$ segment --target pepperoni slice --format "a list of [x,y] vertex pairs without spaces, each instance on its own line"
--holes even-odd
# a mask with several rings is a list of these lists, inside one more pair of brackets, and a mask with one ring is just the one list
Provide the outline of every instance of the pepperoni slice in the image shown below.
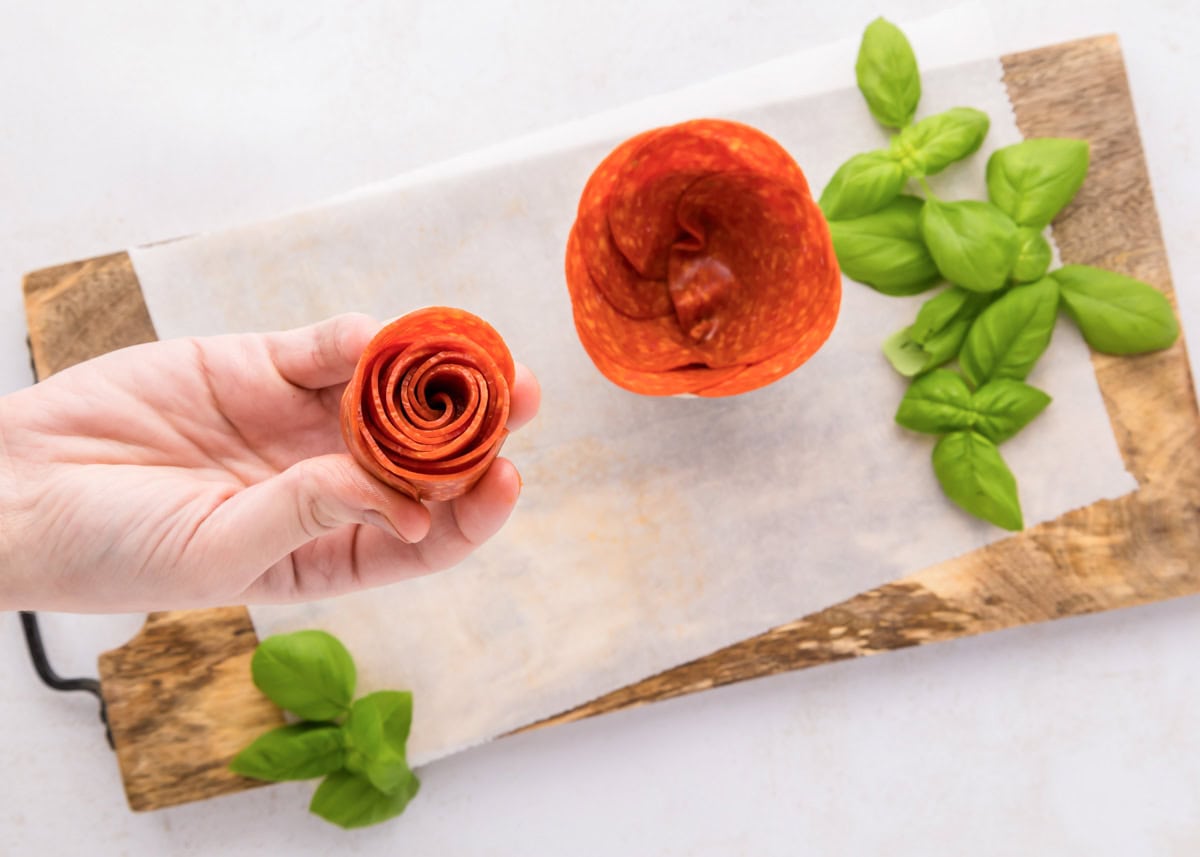
[[761,387],[791,372],[815,353],[831,334],[840,304],[841,280],[826,224],[795,161],[769,135],[737,122],[705,119],[645,132],[621,144],[599,165],[585,187],[567,247],[566,276],[579,340],[599,370],[617,385],[648,396],[687,393],[710,396],[731,395]]
[[506,438],[514,364],[505,342],[489,324],[464,310],[432,306],[412,313],[386,325],[368,344],[341,399],[341,430],[347,447],[358,463],[379,480],[417,500],[450,500],[465,493],[484,475]]
[[594,281],[603,289],[603,297],[618,311],[632,318],[651,318],[671,314],[671,303],[664,282],[644,279],[613,242],[607,218],[607,213],[619,170],[650,134],[643,134],[628,140],[611,153],[595,170],[584,188],[574,229],[584,247],[581,256]]

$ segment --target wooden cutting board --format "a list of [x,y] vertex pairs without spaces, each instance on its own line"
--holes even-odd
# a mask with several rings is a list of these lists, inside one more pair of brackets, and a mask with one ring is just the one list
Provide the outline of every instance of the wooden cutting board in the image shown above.
[[[1125,463],[1140,487],[1134,494],[1081,509],[958,559],[940,564],[620,690],[530,727],[564,722],[758,676],[1025,624],[1200,592],[1200,421],[1183,340],[1168,351],[1130,359],[1093,355],[1092,361]],[[245,608],[153,613],[134,641],[99,657],[101,680],[128,800],[134,810],[154,809],[261,785],[227,772],[225,765],[234,753],[260,733],[282,721],[281,713],[252,687],[247,665],[257,638]],[[1077,200],[1055,220],[1054,231],[1064,262],[1094,264],[1146,280],[1174,296],[1117,38],[1105,36],[1002,57],[1005,79],[1021,131],[1027,136],[1071,136],[1092,141],[1092,170]],[[30,273],[23,283],[35,369],[40,378],[105,351],[156,338],[129,255],[120,253]]]

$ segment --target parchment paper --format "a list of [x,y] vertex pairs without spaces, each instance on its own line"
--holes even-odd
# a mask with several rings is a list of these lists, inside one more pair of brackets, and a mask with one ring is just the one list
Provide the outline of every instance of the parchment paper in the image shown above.
[[[603,380],[577,342],[562,271],[564,247],[580,191],[594,166],[627,133],[697,115],[723,115],[759,126],[793,152],[817,191],[845,157],[886,141],[852,86],[854,44],[845,43],[732,78],[687,93],[666,97],[346,196],[336,202],[266,223],[133,251],[133,260],[160,337],[294,326],[352,308],[388,318],[425,304],[462,305],[490,320],[544,385],[542,415],[505,446],[524,474],[524,493],[511,523],[469,561],[449,572],[319,604],[251,610],[260,634],[318,626],[340,635],[360,663],[360,686],[412,688],[417,704],[409,754],[417,764],[451,753],[1005,536],[946,502],[929,467],[932,441],[896,428],[892,417],[905,385],[880,355],[881,340],[910,321],[923,298],[891,299],[847,280],[839,323],[826,347],[798,372],[766,389],[724,400],[638,397]],[[1065,323],[1030,381],[1055,396],[1051,408],[1003,450],[1019,481],[1027,525],[1136,487],[1121,462],[1083,342]],[[1019,139],[996,58],[931,71],[930,55],[949,44],[980,43],[954,14],[909,32],[925,65],[922,115],[960,104],[984,108],[994,122],[983,152],[939,177],[937,187],[946,197],[979,196],[987,153]]]

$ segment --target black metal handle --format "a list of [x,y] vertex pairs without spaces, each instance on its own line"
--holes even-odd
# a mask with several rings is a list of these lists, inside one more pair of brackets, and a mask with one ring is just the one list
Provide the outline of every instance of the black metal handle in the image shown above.
[[97,679],[85,678],[62,678],[51,667],[47,658],[36,613],[28,611],[20,611],[20,616],[28,649],[37,675],[49,687],[58,691],[83,691],[94,695],[99,702],[99,718],[104,725],[108,744],[115,749],[111,729],[108,722],[106,705],[101,692],[100,683]]

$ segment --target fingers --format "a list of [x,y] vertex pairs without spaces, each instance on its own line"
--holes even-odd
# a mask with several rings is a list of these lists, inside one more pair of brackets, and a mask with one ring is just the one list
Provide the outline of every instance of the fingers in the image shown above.
[[484,476],[469,493],[449,502],[433,504],[431,508],[431,526],[424,540],[414,545],[428,571],[435,571],[447,568],[459,562],[498,531],[511,515],[521,489],[521,482],[515,467],[508,459],[498,458]]
[[[351,376],[364,349],[380,327],[379,323],[366,314],[346,313],[306,327],[263,335],[272,361],[281,375],[290,383],[313,391],[345,384]],[[518,363],[515,370],[508,427],[512,430],[519,429],[535,417],[540,406],[541,392],[537,379],[527,367]],[[340,398],[340,392],[328,398],[332,402]]]
[[[388,527],[360,527],[352,533],[346,529],[306,543],[291,554],[291,561],[275,562],[239,596],[247,603],[310,600],[393,583],[422,574],[443,570],[460,562],[504,525],[515,505],[521,486],[515,467],[508,460],[498,459],[471,492],[455,501],[431,504],[426,516],[410,535],[424,537],[412,545],[394,537]],[[304,533],[316,531],[310,527]]]
[[205,553],[224,566],[258,574],[307,543],[349,524],[367,524],[405,542],[416,542],[427,536],[431,516],[425,507],[374,479],[345,454],[331,454],[303,460],[280,474],[241,491],[221,505],[196,534],[204,543]]
[[351,376],[363,350],[381,326],[369,316],[358,313],[346,313],[305,327],[263,335],[271,358],[279,373],[290,383],[309,389],[315,390],[346,382]]
[[541,393],[539,382],[530,370],[519,362],[515,368],[515,377],[512,391],[510,412],[507,425],[510,430],[517,430],[533,419],[536,415],[540,405]]
[[513,463],[507,459],[498,458],[481,480],[470,492],[450,502],[458,534],[473,547],[481,544],[497,533],[512,513],[521,490],[520,477]]

